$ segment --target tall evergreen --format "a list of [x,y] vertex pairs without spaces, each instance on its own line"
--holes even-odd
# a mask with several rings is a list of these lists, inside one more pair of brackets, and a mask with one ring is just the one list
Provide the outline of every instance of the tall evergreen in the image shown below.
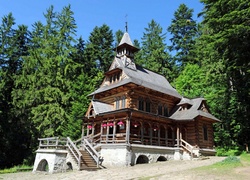
[[23,25],[19,25],[16,30],[12,27],[15,23],[14,18],[11,13],[2,18],[2,23],[0,29],[0,120],[0,137],[1,135],[0,145],[1,147],[0,168],[7,167],[22,163],[24,158],[27,158],[31,152],[30,149],[29,143],[27,143],[31,135],[29,125],[26,120],[27,116],[20,116],[20,112],[17,111],[16,106],[13,102],[13,98],[12,94],[15,88],[15,80],[17,75],[21,73],[22,65],[22,58],[28,55],[29,37],[29,33],[27,27]]
[[55,136],[60,136],[62,133],[70,117],[70,103],[71,99],[70,94],[70,83],[73,78],[75,70],[75,64],[69,54],[75,51],[72,45],[75,41],[74,39],[76,26],[70,6],[64,7],[61,13],[55,13],[52,5],[44,15],[46,19],[46,25],[43,25],[39,22],[35,23],[32,35],[32,46],[30,50],[30,55],[24,59],[24,60],[22,73],[15,85],[21,87],[15,91],[16,103],[21,110],[30,109],[30,116],[29,118],[39,132],[38,136],[42,137]]
[[110,27],[105,24],[99,27],[95,27],[91,33],[88,41],[86,47],[86,56],[88,60],[90,63],[95,62],[98,69],[104,72],[106,72],[108,70],[111,63],[114,57],[113,46],[113,42],[114,42],[113,38],[113,34],[111,29],[110,28]]
[[165,42],[166,36],[162,31],[162,27],[155,21],[153,20],[152,19],[150,23],[149,23],[147,28],[145,28],[145,32],[143,33],[142,42],[141,51],[136,54],[136,62],[144,67],[161,74],[165,76],[169,79],[171,79],[171,65],[169,61],[170,57],[170,56],[167,51]]
[[123,36],[124,32],[121,30],[119,30],[115,32],[115,46],[116,48],[119,44]]
[[171,22],[171,24],[167,29],[171,36],[170,40],[172,44],[169,47],[170,51],[174,54],[174,60],[179,66],[181,71],[184,68],[180,68],[188,63],[195,63],[194,60],[194,55],[191,54],[191,51],[195,42],[195,38],[197,34],[197,27],[196,23],[193,19],[193,9],[189,9],[185,4],[181,4],[178,8],[174,13],[174,17]]
[[[206,32],[202,34],[200,42],[203,48],[199,50],[201,55],[205,61],[203,63],[207,68],[208,76],[214,88],[219,92],[217,97],[214,97],[216,104],[214,108],[222,122],[222,128],[220,127],[216,135],[216,139],[219,145],[229,148],[235,147],[239,145],[243,146],[246,142],[249,146],[250,140],[250,116],[249,111],[250,93],[250,75],[249,71],[250,67],[249,62],[250,52],[249,54],[250,44],[250,25],[249,21],[250,13],[250,3],[243,0],[233,1],[235,0],[220,0],[216,1],[208,0],[202,0],[205,6],[203,14],[204,19],[203,26],[206,27]],[[224,138],[226,141],[222,142]]]

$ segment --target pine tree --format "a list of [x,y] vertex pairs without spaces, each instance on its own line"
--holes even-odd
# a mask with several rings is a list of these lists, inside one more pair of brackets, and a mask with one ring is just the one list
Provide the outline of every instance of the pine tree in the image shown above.
[[114,57],[113,46],[113,35],[112,30],[110,30],[109,26],[108,26],[104,24],[100,27],[95,27],[91,33],[90,38],[89,36],[89,41],[86,46],[86,56],[90,63],[94,62],[100,71],[106,72],[108,70],[111,63]]
[[[248,18],[250,15],[250,3],[242,0],[237,1],[231,0],[221,0],[217,1],[207,0],[202,0],[205,6],[203,14],[204,19],[203,24],[207,31],[201,35],[200,42],[203,48],[199,50],[204,60],[203,64],[206,68],[208,72],[208,76],[213,84],[214,88],[220,93],[215,102],[214,109],[222,121],[223,128],[219,127],[220,131],[217,132],[216,137],[218,144],[226,148],[231,148],[239,145],[243,146],[245,143],[250,144],[250,116],[249,112],[250,92],[249,53],[250,28]],[[225,135],[227,139],[226,143],[221,141]]]
[[31,121],[39,132],[38,136],[43,137],[54,136],[58,136],[62,135],[63,130],[70,118],[70,111],[71,102],[70,89],[71,81],[74,77],[75,70],[77,66],[72,59],[70,55],[75,50],[72,45],[75,41],[74,39],[76,26],[70,6],[64,7],[61,13],[54,13],[52,5],[45,14],[46,22],[45,26],[39,22],[35,23],[32,35],[32,47],[30,50],[30,55],[24,59],[22,75],[18,79],[15,85],[23,87],[16,90],[16,102],[21,110],[25,110],[30,109],[30,119]]
[[121,30],[119,30],[115,32],[115,46],[116,48],[119,44],[123,36],[124,32]]
[[136,54],[136,62],[144,67],[161,74],[165,76],[169,79],[171,79],[171,73],[169,58],[170,57],[166,50],[165,40],[166,36],[162,31],[162,27],[156,22],[152,19],[150,23],[149,23],[147,28],[145,28],[145,32],[143,33],[141,51]]
[[22,65],[22,58],[28,55],[29,37],[29,33],[27,27],[23,25],[19,25],[16,30],[12,27],[15,23],[14,18],[11,13],[3,17],[2,22],[0,29],[0,96],[0,134],[1,138],[0,142],[1,150],[0,164],[0,168],[9,167],[22,163],[24,158],[27,158],[30,152],[30,147],[28,141],[31,135],[29,125],[26,120],[27,116],[20,116],[20,112],[17,111],[15,103],[13,103],[13,98],[12,94],[15,88],[16,76],[21,73]]
[[171,25],[167,28],[168,32],[173,36],[169,39],[172,43],[172,44],[169,48],[171,52],[175,53],[174,59],[176,62],[180,67],[180,70],[184,68],[181,68],[181,67],[188,63],[195,63],[194,60],[194,55],[191,54],[191,51],[195,42],[195,38],[197,34],[197,27],[196,23],[193,19],[193,9],[189,9],[185,4],[181,4],[174,14],[174,18],[172,20]]

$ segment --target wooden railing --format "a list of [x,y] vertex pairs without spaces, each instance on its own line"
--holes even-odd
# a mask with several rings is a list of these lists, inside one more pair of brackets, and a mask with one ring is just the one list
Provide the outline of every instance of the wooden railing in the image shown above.
[[54,137],[51,137],[47,138],[41,138],[37,139],[39,140],[39,149],[66,149],[67,141],[67,139],[65,138]]
[[83,141],[83,145],[84,149],[88,151],[88,152],[95,161],[97,163],[97,167],[99,167],[100,157],[99,153],[98,153],[89,141],[88,139],[84,138]]
[[77,146],[73,143],[69,137],[67,137],[67,146],[70,151],[73,155],[77,161],[79,170],[80,170],[81,166],[81,159],[82,155],[80,151],[78,150]]
[[182,139],[180,139],[180,146],[187,150],[191,155],[192,160],[193,158],[193,146],[189,144],[189,143]]

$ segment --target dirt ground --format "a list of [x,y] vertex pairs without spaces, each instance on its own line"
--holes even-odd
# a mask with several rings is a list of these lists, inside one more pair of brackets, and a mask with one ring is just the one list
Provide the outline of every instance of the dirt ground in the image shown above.
[[229,174],[221,175],[211,174],[211,172],[207,173],[201,172],[194,169],[195,168],[210,165],[223,160],[225,157],[209,157],[209,159],[202,160],[184,161],[170,161],[160,162],[149,164],[140,164],[130,167],[115,167],[106,169],[102,169],[97,171],[74,171],[62,173],[52,174],[48,174],[44,172],[35,173],[27,172],[0,175],[0,179],[13,180],[17,179],[26,180],[69,180],[83,179],[96,180],[121,180],[125,179],[127,180],[131,179],[140,180],[150,180],[148,179],[157,180],[173,179],[178,180],[190,180],[188,179],[196,180],[200,179],[204,180],[219,179],[235,179],[235,177],[240,177],[236,179],[248,179],[250,176],[250,167],[244,167],[236,168],[233,177]]

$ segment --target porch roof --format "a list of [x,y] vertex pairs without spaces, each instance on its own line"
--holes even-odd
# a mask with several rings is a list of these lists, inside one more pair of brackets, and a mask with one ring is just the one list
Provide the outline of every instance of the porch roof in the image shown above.
[[114,106],[109,104],[96,100],[92,100],[91,103],[92,103],[95,114],[98,115],[98,114],[107,112],[112,111],[113,107]]

